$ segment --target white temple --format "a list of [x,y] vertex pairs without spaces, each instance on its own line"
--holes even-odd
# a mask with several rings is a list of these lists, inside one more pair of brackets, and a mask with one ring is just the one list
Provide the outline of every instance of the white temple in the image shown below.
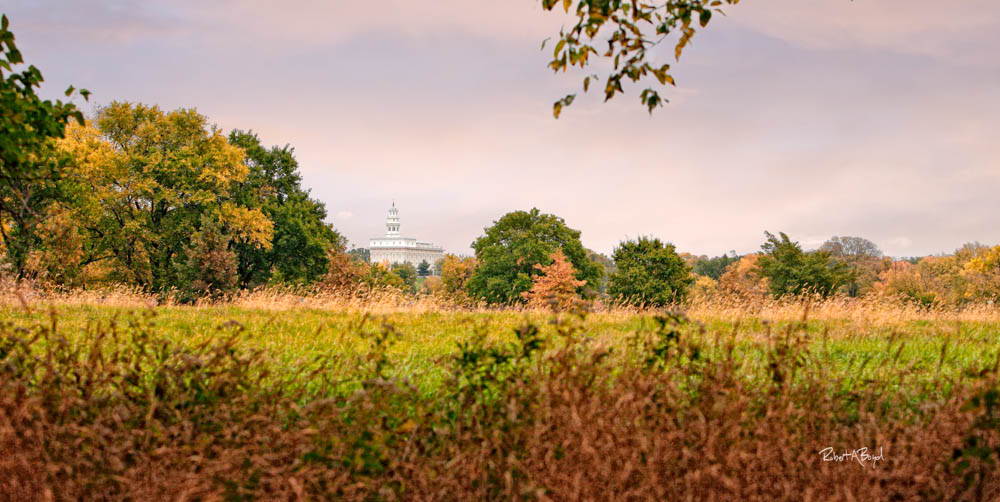
[[428,242],[420,242],[415,239],[401,236],[398,210],[394,203],[389,210],[386,222],[387,231],[384,237],[371,238],[369,243],[370,259],[371,263],[409,263],[416,267],[424,260],[433,267],[436,261],[443,258],[444,252],[442,248]]

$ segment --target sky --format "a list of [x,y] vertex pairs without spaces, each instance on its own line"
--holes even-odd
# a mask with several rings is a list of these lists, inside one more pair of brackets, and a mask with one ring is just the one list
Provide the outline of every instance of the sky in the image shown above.
[[[714,19],[673,67],[678,86],[662,93],[670,102],[650,116],[639,103],[637,86],[607,104],[597,94],[582,96],[555,121],[550,112],[553,101],[579,88],[582,73],[552,74],[540,43],[568,24],[563,15],[542,11],[539,0],[329,1],[187,0],[6,0],[3,7],[26,60],[43,70],[45,95],[55,97],[70,84],[93,91],[88,109],[120,99],[158,105],[164,109],[195,108],[224,130],[251,129],[267,144],[294,146],[306,187],[327,206],[332,224],[357,246],[384,233],[385,214],[392,201],[399,207],[403,234],[440,244],[450,253],[471,254],[470,243],[506,211],[535,208],[561,216],[589,248],[609,254],[621,240],[654,235],[696,255],[759,250],[764,231],[784,231],[810,249],[833,235],[864,236],[892,256],[916,256],[949,252],[969,241],[1000,244],[1000,1],[974,0],[950,3],[926,0],[745,0]],[[654,60],[673,63],[669,46]]]

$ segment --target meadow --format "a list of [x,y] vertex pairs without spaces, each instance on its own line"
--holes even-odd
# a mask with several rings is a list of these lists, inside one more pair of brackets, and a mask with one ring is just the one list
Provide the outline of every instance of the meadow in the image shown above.
[[361,500],[490,498],[539,500],[686,498],[848,499],[855,497],[987,500],[997,497],[997,374],[1000,310],[988,304],[957,310],[930,310],[884,301],[849,299],[775,301],[714,298],[662,310],[599,306],[588,312],[556,314],[539,310],[462,308],[431,298],[396,297],[362,298],[262,290],[198,306],[157,305],[153,298],[127,292],[5,293],[1,309],[3,386],[1,448],[9,452],[0,463],[0,491],[13,501],[29,493],[59,500],[79,498],[205,500],[251,500],[332,498]]
[[[318,357],[331,357],[343,362],[337,370],[350,374],[351,365],[371,352],[377,332],[392,329],[393,342],[385,348],[396,378],[405,378],[428,390],[441,383],[443,360],[458,353],[460,343],[478,335],[493,345],[512,342],[517,328],[526,324],[539,326],[544,337],[554,336],[556,315],[545,311],[516,309],[461,309],[430,298],[387,297],[361,300],[339,296],[301,295],[263,290],[242,295],[231,301],[196,306],[156,305],[144,296],[129,293],[95,296],[57,295],[29,305],[11,297],[0,308],[0,320],[21,328],[56,320],[58,333],[72,340],[85,340],[112,327],[143,323],[167,339],[191,347],[213,340],[234,337],[237,347],[261,351],[278,368],[294,368]],[[765,300],[727,302],[716,299],[660,311],[613,307],[581,315],[561,315],[573,319],[589,342],[620,350],[635,334],[655,329],[658,312],[682,312],[688,321],[680,330],[707,338],[711,348],[730,340],[747,369],[759,370],[773,341],[794,332],[805,339],[807,350],[817,355],[817,362],[833,374],[861,381],[874,378],[881,372],[907,370],[917,379],[943,381],[959,380],[968,369],[992,366],[1000,353],[1000,310],[985,306],[958,311],[917,309],[893,303],[838,299],[810,302]]]

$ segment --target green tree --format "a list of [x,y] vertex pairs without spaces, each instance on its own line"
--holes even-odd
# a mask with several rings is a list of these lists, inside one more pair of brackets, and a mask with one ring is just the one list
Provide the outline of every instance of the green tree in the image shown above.
[[763,254],[757,262],[761,275],[767,278],[772,296],[779,297],[787,295],[818,294],[825,297],[830,295],[853,278],[853,272],[849,266],[833,257],[826,251],[804,252],[799,244],[790,240],[786,233],[780,232],[778,236],[765,232],[767,240],[762,246]]
[[[555,72],[566,71],[573,66],[584,69],[596,60],[600,68],[610,68],[604,76],[602,88],[606,101],[625,91],[621,83],[626,80],[636,83],[652,78],[661,86],[674,85],[670,64],[655,64],[651,51],[669,37],[675,36],[672,58],[679,60],[685,47],[689,44],[698,27],[705,28],[715,13],[721,13],[720,6],[737,4],[739,0],[665,0],[661,2],[632,2],[620,0],[541,0],[544,11],[562,8],[576,16],[576,24],[568,29],[562,29],[554,45],[553,56],[548,66]],[[642,90],[639,96],[642,104],[651,112],[665,101],[653,86]],[[572,104],[577,94],[570,94],[554,103],[553,112],[557,119],[563,108]],[[588,74],[582,81],[583,92],[587,92],[593,83],[603,78],[600,74]]]
[[711,258],[704,258],[697,260],[693,267],[693,272],[698,275],[709,277],[714,280],[718,280],[726,270],[730,264],[739,261],[739,256],[733,251],[731,257],[728,253],[720,256]]
[[[72,119],[84,123],[83,115],[73,104],[41,99],[36,93],[43,80],[41,72],[33,65],[18,73],[12,69],[25,62],[15,43],[15,36],[9,28],[9,20],[5,14],[0,19],[0,232],[8,259],[18,277],[25,276],[27,256],[38,243],[37,227],[43,220],[48,205],[62,197],[60,182],[66,159],[55,147],[54,139],[63,137],[67,123]],[[90,92],[81,89],[80,94],[86,99]],[[75,92],[71,86],[65,93],[68,97]]]
[[296,283],[310,283],[322,278],[328,268],[328,254],[330,250],[345,246],[344,238],[326,222],[327,212],[323,203],[310,197],[308,191],[302,188],[298,164],[294,156],[294,149],[289,146],[264,148],[257,135],[250,131],[233,130],[228,136],[229,142],[245,151],[248,173],[246,178],[232,187],[232,199],[243,207],[261,210],[273,223],[273,239],[270,248],[246,242],[235,242],[234,248],[238,255],[240,285],[250,287],[272,281]]
[[431,268],[430,264],[426,260],[422,260],[418,266],[416,270],[417,270],[417,274],[421,277],[425,277],[429,276],[431,272]]
[[403,284],[408,292],[415,292],[418,273],[416,268],[411,263],[393,263],[390,268],[391,272],[393,273],[401,279]]
[[361,278],[361,283],[372,289],[382,289],[386,288],[400,290],[413,287],[412,285],[408,286],[401,277],[401,276],[380,263],[373,263],[369,265],[361,265],[366,269],[365,273]]
[[600,282],[602,268],[587,257],[587,253],[580,241],[580,232],[567,227],[563,219],[554,215],[541,213],[536,207],[528,211],[517,211],[506,214],[491,226],[472,244],[478,265],[467,285],[469,295],[493,304],[505,304],[525,301],[521,294],[531,288],[533,279],[539,272],[535,265],[547,266],[552,263],[551,254],[560,249],[576,270],[576,278],[593,285]]
[[601,267],[601,276],[599,282],[594,284],[587,284],[584,288],[590,288],[602,295],[607,293],[609,279],[616,269],[613,260],[604,254],[586,248],[588,259]]
[[621,243],[612,253],[617,271],[610,277],[609,294],[616,299],[627,303],[660,306],[682,301],[686,298],[689,288],[694,282],[690,268],[678,254],[672,244],[662,242],[658,239],[643,237],[636,240],[628,240]]
[[358,261],[365,263],[370,263],[370,250],[366,248],[353,248],[348,251],[348,254]]

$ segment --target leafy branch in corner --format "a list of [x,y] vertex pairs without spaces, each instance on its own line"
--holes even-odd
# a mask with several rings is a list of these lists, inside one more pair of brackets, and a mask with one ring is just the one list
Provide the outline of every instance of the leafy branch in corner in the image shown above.
[[[572,12],[576,18],[576,24],[568,30],[561,30],[548,66],[555,72],[566,71],[573,66],[585,69],[594,59],[610,61],[612,70],[603,77],[605,101],[612,99],[616,94],[624,93],[622,82],[626,80],[637,83],[652,75],[660,86],[676,85],[669,64],[655,64],[648,52],[673,35],[678,36],[674,45],[674,58],[678,61],[698,29],[707,27],[715,12],[722,14],[722,6],[736,4],[740,0],[671,0],[650,3],[638,0],[542,0],[542,8],[549,11],[561,6],[566,13]],[[640,100],[650,113],[666,101],[655,87],[649,86],[640,93]],[[570,94],[554,103],[553,114],[558,119],[563,108],[572,104],[577,94]],[[583,78],[583,91],[588,92],[593,82],[602,80],[602,75],[592,74]],[[607,42],[607,50],[601,51],[595,46]]]

